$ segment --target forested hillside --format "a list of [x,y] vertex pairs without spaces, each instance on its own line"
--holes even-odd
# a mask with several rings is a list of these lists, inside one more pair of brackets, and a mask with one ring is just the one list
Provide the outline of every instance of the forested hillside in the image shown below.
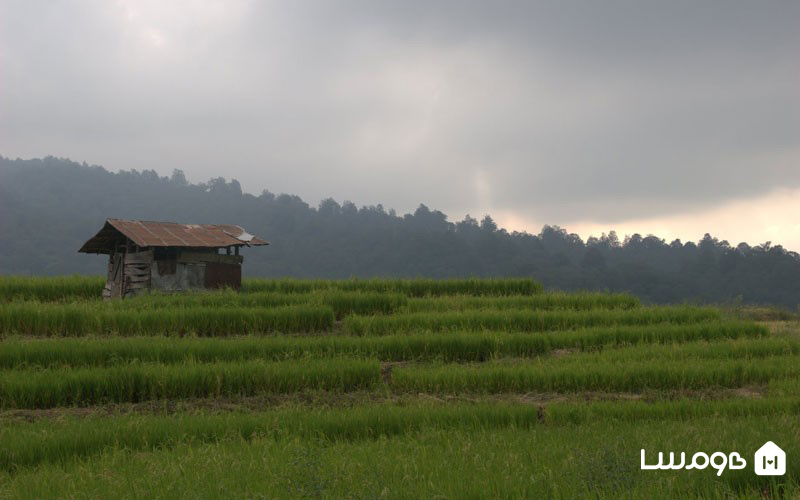
[[297,196],[264,192],[258,196],[243,194],[239,182],[217,178],[203,184],[189,184],[178,169],[167,179],[150,170],[113,173],[98,167],[50,157],[40,160],[11,160],[0,157],[0,274],[32,274],[103,273],[105,258],[80,254],[76,251],[109,217],[194,223],[235,223],[272,242],[269,247],[246,251],[245,273],[250,276],[285,276],[331,278],[386,276],[404,277],[533,276],[548,288],[629,291],[648,302],[725,301],[780,304],[795,309],[800,301],[800,256],[777,245],[730,244],[707,235],[699,242],[667,242],[655,236],[632,235],[620,241],[614,233],[585,241],[559,227],[545,226],[538,235],[504,231],[489,216],[450,223],[445,214],[422,205],[412,214],[398,215],[379,206],[358,207],[351,203],[327,199],[314,208]]

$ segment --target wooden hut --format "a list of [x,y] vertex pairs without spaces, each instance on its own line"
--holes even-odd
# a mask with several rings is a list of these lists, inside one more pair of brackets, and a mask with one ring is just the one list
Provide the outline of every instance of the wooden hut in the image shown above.
[[269,245],[265,241],[246,232],[242,227],[234,225],[206,225],[108,219],[101,230],[84,244],[78,252],[109,255],[108,276],[103,294],[104,298],[123,298],[147,290],[156,290],[171,292],[227,287],[238,289],[241,285],[241,266],[244,258],[239,254],[239,247]]

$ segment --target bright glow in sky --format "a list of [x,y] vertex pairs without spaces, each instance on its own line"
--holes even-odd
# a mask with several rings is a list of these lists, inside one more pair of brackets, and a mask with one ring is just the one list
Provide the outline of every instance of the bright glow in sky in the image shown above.
[[[732,201],[709,209],[688,213],[646,218],[633,218],[606,224],[578,221],[563,225],[569,232],[578,234],[585,240],[590,236],[599,236],[612,230],[616,230],[620,239],[627,235],[638,233],[643,236],[653,234],[669,242],[676,238],[686,241],[699,241],[712,227],[714,236],[721,240],[726,240],[734,246],[743,241],[753,245],[771,241],[773,245],[780,244],[789,249],[800,250],[800,189],[781,189],[757,198]],[[497,219],[498,224],[511,230],[534,232],[543,224],[539,221],[526,220],[511,214],[501,214]]]

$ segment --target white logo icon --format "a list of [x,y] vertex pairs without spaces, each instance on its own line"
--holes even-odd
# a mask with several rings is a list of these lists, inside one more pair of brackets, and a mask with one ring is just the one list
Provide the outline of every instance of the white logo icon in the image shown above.
[[755,473],[760,476],[769,475],[784,475],[786,470],[786,453],[772,441],[767,441],[755,454]]

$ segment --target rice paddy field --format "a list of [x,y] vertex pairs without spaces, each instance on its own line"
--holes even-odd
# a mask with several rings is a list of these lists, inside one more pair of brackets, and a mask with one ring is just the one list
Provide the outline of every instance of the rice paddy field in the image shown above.
[[[792,315],[760,322],[759,315],[696,305],[649,307],[628,294],[553,292],[528,279],[396,280],[245,280],[242,290],[168,295],[151,294],[121,301],[101,301],[102,277],[0,278],[0,498],[527,498],[795,498],[800,496],[800,327]],[[641,470],[641,450],[653,465],[660,453],[687,453],[687,466],[695,453],[738,453],[748,463],[744,469]],[[786,451],[785,475],[756,475],[755,452],[769,440]]]

